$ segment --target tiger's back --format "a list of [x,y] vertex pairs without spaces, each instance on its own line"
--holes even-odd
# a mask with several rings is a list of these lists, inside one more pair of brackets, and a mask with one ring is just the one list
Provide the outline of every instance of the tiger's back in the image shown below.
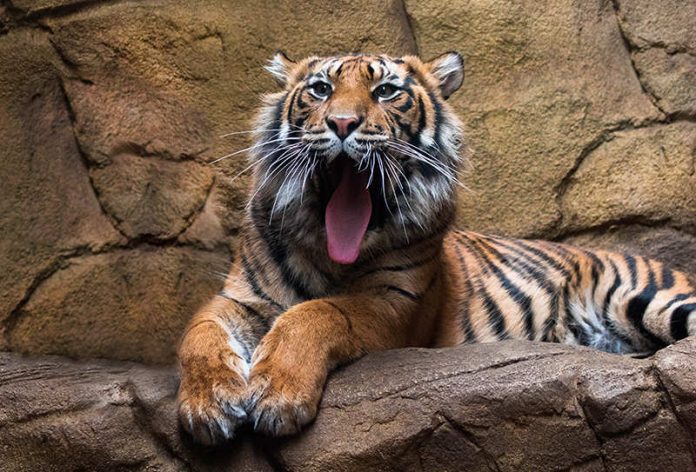
[[[614,353],[641,353],[653,351],[685,337],[695,330],[696,291],[688,275],[671,269],[666,264],[638,256],[604,251],[591,251],[552,242],[511,239],[468,232],[452,231],[445,241],[445,252],[453,267],[450,312],[457,321],[445,325],[458,328],[457,342],[487,342],[514,338],[584,345]],[[452,333],[444,332],[435,345],[452,344]]]

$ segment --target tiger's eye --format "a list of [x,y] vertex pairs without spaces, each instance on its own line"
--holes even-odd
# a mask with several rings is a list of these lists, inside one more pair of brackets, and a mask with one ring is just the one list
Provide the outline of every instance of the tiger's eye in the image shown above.
[[391,84],[382,84],[375,89],[373,93],[377,98],[388,99],[394,97],[398,93],[399,89],[395,86]]
[[329,96],[331,92],[331,87],[328,83],[324,82],[316,82],[310,86],[311,92],[318,98],[324,98]]

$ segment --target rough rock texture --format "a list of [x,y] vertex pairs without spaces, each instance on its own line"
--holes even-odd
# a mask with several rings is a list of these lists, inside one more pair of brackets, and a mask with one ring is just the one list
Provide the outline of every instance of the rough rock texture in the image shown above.
[[[696,123],[679,122],[661,126],[616,132],[611,140],[596,150],[580,164],[570,179],[560,201],[568,229],[574,230],[601,225],[624,218],[639,219],[643,221],[664,221],[678,227],[686,227],[696,232],[696,150]],[[615,159],[622,155],[631,157],[626,160]]]
[[113,157],[111,165],[105,168],[96,168],[92,174],[94,185],[104,208],[116,221],[119,229],[130,238],[151,237],[162,239],[171,239],[180,234],[191,225],[191,219],[198,213],[205,203],[213,182],[213,171],[207,166],[192,161],[177,163],[153,157],[142,157],[125,154]]
[[176,344],[193,310],[211,298],[219,282],[211,273],[217,268],[220,272],[226,269],[226,260],[206,251],[182,247],[161,248],[140,246],[136,249],[117,250],[104,254],[73,257],[62,269],[38,287],[32,297],[12,319],[13,336],[9,347],[14,350],[38,353],[60,352],[73,356],[105,357],[117,359],[130,359],[154,363],[169,363],[175,354]]
[[448,50],[459,50],[467,60],[464,88],[451,101],[464,120],[473,149],[473,170],[462,176],[472,192],[461,192],[460,226],[514,236],[551,238],[608,248],[627,248],[693,271],[696,254],[696,213],[694,164],[696,153],[696,3],[677,0],[526,1],[318,0],[299,2],[202,0],[194,8],[186,1],[0,0],[0,263],[0,349],[163,362],[170,362],[183,323],[208,294],[219,288],[233,249],[247,188],[246,176],[233,179],[244,167],[244,153],[213,161],[249,145],[247,131],[260,94],[277,87],[261,67],[276,49],[284,49],[291,57],[352,51],[418,53],[427,58]]
[[316,422],[299,436],[280,440],[264,439],[244,430],[240,438],[216,450],[199,449],[179,433],[173,405],[177,381],[173,370],[110,362],[77,362],[55,357],[32,359],[9,353],[0,354],[0,463],[6,471],[114,470],[359,471],[549,471],[553,470],[604,471],[658,470],[687,472],[696,470],[696,373],[693,369],[696,339],[690,338],[658,353],[654,358],[640,360],[559,345],[511,342],[435,350],[403,350],[371,355],[335,373],[329,382]]

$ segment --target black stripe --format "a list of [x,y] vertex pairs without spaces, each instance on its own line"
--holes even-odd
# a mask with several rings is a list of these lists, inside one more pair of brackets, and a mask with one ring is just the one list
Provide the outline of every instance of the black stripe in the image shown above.
[[308,107],[308,102],[305,102],[302,98],[302,94],[299,94],[297,97],[297,105],[299,109],[306,110]]
[[[280,132],[275,130],[279,130],[282,124],[282,119],[284,104],[288,95],[286,92],[276,103],[274,106],[273,119],[271,124],[267,125],[267,130],[264,130],[263,142],[272,141],[280,137]],[[273,151],[275,147],[275,143],[271,144],[262,145],[262,150],[265,152]]]
[[244,272],[245,278],[249,283],[254,294],[263,300],[268,302],[276,308],[281,310],[284,308],[272,299],[259,285],[255,275],[249,266],[249,263],[244,253],[242,253],[241,260],[242,265]]
[[[657,286],[655,280],[655,274],[646,261],[646,265],[648,272],[648,283],[641,293],[633,297],[628,303],[626,315],[634,327],[640,332],[643,337],[656,346],[664,346],[665,342],[646,329],[644,325],[643,320],[647,308],[654,298],[657,291]],[[628,261],[629,257],[632,261],[632,282],[637,275],[635,264],[635,260],[630,256],[626,256]]]
[[268,319],[255,309],[249,305],[234,298],[229,296],[223,290],[217,294],[226,299],[236,303],[244,308],[250,318],[258,319],[264,327],[264,331],[266,332],[270,330],[271,324]]
[[[511,262],[511,267],[529,276],[550,296],[555,292],[555,287],[550,281],[546,273],[542,271],[540,267],[533,265],[536,261],[529,258],[526,254],[522,253],[514,248],[510,248],[498,241],[491,241],[486,238],[479,241],[485,245],[490,251],[494,252],[497,257],[502,260]],[[511,254],[504,254],[497,249],[496,245],[500,245],[513,253]]]
[[386,116],[390,116],[396,123],[399,127],[406,135],[409,139],[409,141],[412,145],[415,137],[414,133],[410,130],[410,123],[405,123],[400,116],[395,114],[391,112],[387,112]]
[[671,289],[674,285],[675,281],[674,277],[673,270],[665,264],[662,264],[661,290],[667,290]]
[[[535,335],[534,324],[534,317],[531,298],[509,279],[495,262],[482,250],[480,255],[507,293],[522,311],[527,335],[527,339],[534,339]],[[491,250],[502,265],[509,265],[506,255],[500,253],[488,245],[488,249]],[[479,247],[485,244],[483,241],[473,241]]]
[[428,91],[427,93],[434,111],[435,115],[433,122],[433,136],[435,142],[439,148],[444,148],[444,146],[440,135],[441,125],[443,121],[442,112],[442,105],[436,96],[432,92]]
[[560,257],[565,260],[569,260],[570,259],[575,260],[577,256],[566,247],[562,244],[552,242],[548,241],[542,241],[547,250],[551,251],[555,253]]
[[[490,326],[495,332],[499,340],[509,339],[510,337],[506,330],[504,317],[502,312],[497,304],[493,299],[486,289],[484,284],[481,281],[476,289],[481,295],[483,301],[483,305],[488,317]],[[472,241],[468,236],[463,233],[457,233],[459,242],[466,246],[470,252],[478,262],[482,270],[487,274],[490,270],[486,263],[482,259],[480,251],[472,246]]]
[[624,254],[623,256],[628,266],[631,277],[631,289],[635,289],[637,284],[637,274],[636,261],[634,257],[628,254]]
[[407,96],[405,101],[403,104],[396,107],[399,112],[404,113],[412,108],[413,104],[413,100],[409,97]]
[[416,96],[414,91],[413,90],[409,85],[409,81],[405,81],[401,86],[401,90],[410,98],[414,101],[416,100]]
[[570,278],[570,274],[566,267],[541,250],[532,246],[525,242],[520,240],[504,240],[501,238],[495,238],[496,242],[504,247],[514,251],[516,249],[529,252],[541,259],[566,278]]
[[218,293],[218,295],[226,299],[234,302],[245,308],[248,314],[253,316],[254,317],[261,317],[260,313],[251,307],[251,306],[244,303],[228,295],[223,291],[222,291]]
[[401,272],[414,269],[425,265],[430,262],[432,262],[435,256],[434,254],[425,259],[416,260],[406,264],[400,265],[377,267],[365,272],[358,277],[361,278],[379,272]]
[[670,329],[672,337],[675,341],[682,339],[688,336],[688,318],[691,313],[696,310],[696,303],[687,304],[679,306],[672,314],[670,321]]
[[613,269],[615,274],[614,281],[612,285],[609,289],[605,297],[602,309],[602,313],[605,319],[608,320],[609,309],[613,296],[617,289],[621,286],[622,282],[621,276],[617,266],[615,265],[613,261],[610,261],[610,265],[611,265]]
[[619,339],[630,347],[633,347],[633,342],[630,337],[620,331],[617,327],[615,320],[611,319],[609,315],[610,311],[609,310],[613,296],[617,289],[621,286],[623,282],[618,268],[611,259],[609,262],[614,272],[614,281],[612,285],[608,290],[602,305],[601,315],[604,324],[611,334]]
[[484,274],[488,274],[490,270],[482,259],[479,250],[473,246],[471,238],[467,235],[463,233],[459,232],[454,232],[455,236],[458,242],[464,245],[477,261],[480,267]]
[[419,142],[422,147],[423,145],[422,141],[420,141],[420,135],[427,125],[426,120],[426,112],[424,100],[419,95],[416,100],[418,105],[419,113],[419,119],[417,132],[419,136]]
[[297,118],[294,122],[295,129],[290,131],[289,134],[291,135],[295,134],[299,135],[301,132],[300,130],[303,126],[306,120],[307,113],[300,113]]
[[260,270],[257,260],[258,253],[250,252],[247,249],[254,246],[254,242],[250,240],[250,236],[249,232],[244,232],[243,241],[241,249],[245,253],[249,267],[257,279],[259,285],[265,287],[272,287],[273,285],[269,279],[268,270]]
[[545,269],[549,269],[531,256],[537,256],[558,272],[561,276],[567,280],[570,278],[570,274],[565,267],[540,249],[534,247],[521,240],[510,240],[494,237],[495,242],[499,245],[511,251],[519,256],[527,256],[525,261],[516,258],[517,262],[546,292],[550,296],[549,307],[549,313],[543,324],[543,330],[542,341],[559,342],[554,332],[559,318],[560,293],[559,288],[549,281],[547,274],[541,272],[530,264],[534,264]]
[[386,290],[390,291],[395,292],[405,297],[415,301],[420,300],[421,296],[405,290],[397,286],[391,285],[380,285],[376,287],[387,289]]
[[462,326],[464,333],[466,342],[471,343],[476,342],[476,336],[471,323],[471,316],[469,308],[469,297],[473,296],[474,292],[472,283],[469,277],[469,272],[464,258],[459,247],[455,245],[455,251],[459,259],[461,272],[465,282],[465,294],[463,294],[459,304],[458,309],[462,316]]
[[659,311],[657,315],[658,317],[661,315],[670,308],[676,303],[683,301],[691,297],[693,295],[687,294],[679,294],[672,299],[662,307]]
[[289,122],[293,122],[291,118],[295,100],[296,97],[301,88],[300,86],[297,86],[293,91],[290,97],[286,116],[286,120]]
[[480,287],[480,289],[484,307],[488,315],[490,325],[495,332],[499,340],[509,339],[510,337],[506,329],[504,316],[499,307],[484,287]]
[[585,257],[591,258],[593,266],[598,266],[600,272],[604,270],[605,268],[604,262],[594,253],[583,249],[584,250],[580,250],[587,256]]
[[559,315],[560,294],[558,291],[553,294],[550,304],[550,314],[544,322],[542,341],[551,342],[558,342],[555,332]]
[[591,344],[588,333],[582,328],[576,319],[572,311],[570,303],[570,293],[569,286],[566,285],[563,292],[564,306],[566,325],[580,345],[588,346]]
[[292,268],[288,265],[287,260],[288,255],[284,240],[267,223],[268,219],[267,215],[269,210],[263,210],[256,205],[252,205],[252,218],[258,231],[266,246],[271,257],[278,268],[284,284],[291,288],[295,292],[297,296],[303,300],[307,300],[315,298],[309,291],[301,277],[298,277]]
[[600,274],[604,272],[605,268],[604,262],[600,259],[594,253],[584,250],[581,251],[590,259],[591,263],[591,298],[594,305],[596,298],[596,291],[599,285]]
[[339,78],[342,72],[343,66],[344,68],[344,64],[342,61],[341,63],[337,69],[336,69],[335,73],[335,77],[338,78]]
[[[523,254],[513,248],[509,248],[498,240],[494,243],[485,243],[487,247],[497,255],[499,259],[511,260],[513,270],[518,270],[530,276],[537,285],[546,293],[549,298],[549,312],[544,324],[544,336],[555,326],[558,316],[559,294],[558,288],[551,282],[546,274],[538,268],[530,263],[536,262],[530,259],[525,259]],[[503,255],[493,244],[498,244],[513,252],[514,255],[507,254]],[[534,314],[533,309],[529,321],[530,325],[528,329],[534,330],[533,322]]]
[[428,293],[435,283],[439,274],[440,273],[436,269],[425,288],[421,294],[415,294],[411,292],[394,285],[378,285],[374,288],[383,288],[388,291],[392,291],[397,293],[412,300],[416,301],[421,299]]

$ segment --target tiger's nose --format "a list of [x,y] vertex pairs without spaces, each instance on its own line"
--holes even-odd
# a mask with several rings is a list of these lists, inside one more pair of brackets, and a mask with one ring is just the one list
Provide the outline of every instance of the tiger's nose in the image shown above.
[[342,140],[346,139],[353,131],[359,127],[361,120],[356,116],[339,116],[331,115],[326,118],[326,122],[329,128],[333,130],[338,137]]

